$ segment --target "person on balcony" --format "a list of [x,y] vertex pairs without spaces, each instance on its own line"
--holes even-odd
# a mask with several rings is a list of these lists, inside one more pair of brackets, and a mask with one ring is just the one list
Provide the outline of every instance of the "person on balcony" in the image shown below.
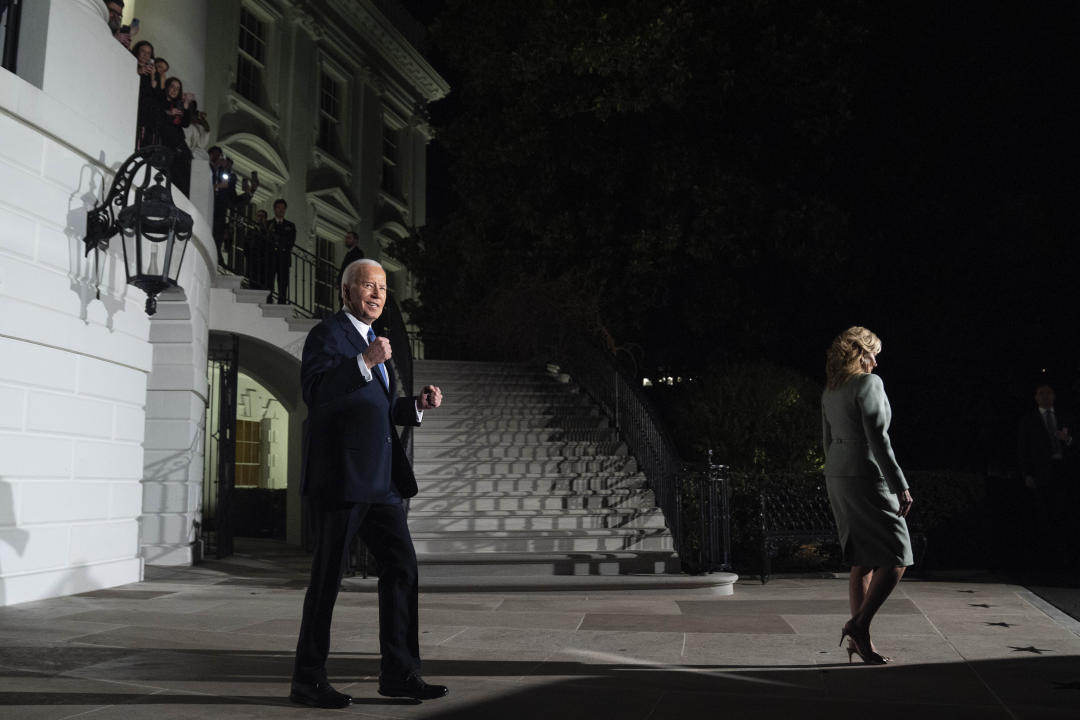
[[173,150],[174,154],[170,174],[173,183],[185,196],[189,196],[192,153],[187,144],[184,129],[190,125],[193,115],[194,96],[183,91],[182,81],[175,76],[167,79],[163,100],[155,107],[154,114],[156,130],[155,134],[159,143]]
[[427,384],[418,397],[398,397],[394,374],[385,363],[393,356],[389,339],[375,336],[371,326],[381,315],[387,295],[386,273],[378,262],[364,258],[347,267],[340,288],[344,308],[309,331],[300,362],[302,394],[309,412],[304,441],[301,493],[309,498],[317,512],[315,545],[310,580],[304,601],[290,694],[292,702],[325,708],[340,708],[350,705],[353,698],[332,688],[327,673],[332,616],[351,539],[358,533],[375,558],[378,570],[379,633],[381,660],[378,693],[384,696],[427,700],[448,695],[446,686],[429,684],[421,678],[418,631],[418,566],[402,500],[417,495],[417,481],[394,426],[420,426],[424,412],[440,407],[443,395],[439,387]]
[[848,659],[857,653],[866,664],[884,664],[890,659],[876,652],[868,632],[873,618],[914,560],[906,519],[913,502],[904,474],[896,461],[888,433],[892,412],[881,379],[873,374],[881,348],[881,340],[867,328],[855,326],[835,338],[827,353],[826,388],[822,397],[823,431],[826,483],[845,561],[850,563],[849,598],[852,617],[843,627],[841,641],[849,636]]
[[288,203],[280,197],[273,204],[274,219],[269,222],[268,241],[270,253],[270,270],[271,276],[268,280],[272,294],[274,289],[273,285],[275,278],[277,283],[277,303],[284,304],[288,302],[288,291],[292,249],[295,243],[296,233],[296,228],[293,223],[285,218]]

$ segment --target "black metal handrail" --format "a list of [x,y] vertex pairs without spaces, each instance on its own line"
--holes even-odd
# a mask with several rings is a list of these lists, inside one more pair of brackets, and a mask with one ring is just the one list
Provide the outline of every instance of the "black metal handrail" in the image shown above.
[[[281,302],[276,290],[271,292],[272,280],[271,253],[265,231],[238,210],[230,210],[218,264],[230,273],[244,277],[247,288],[266,289],[270,301]],[[292,247],[287,303],[293,305],[301,315],[311,318],[325,318],[340,308],[340,295],[337,284],[339,268],[334,264],[302,248]],[[406,326],[400,307],[392,295],[387,296],[381,318],[375,324],[376,333],[390,339],[394,354],[390,362],[404,396],[413,396],[413,340]],[[413,455],[412,429],[406,426],[400,434],[410,461]]]
[[[273,257],[265,230],[238,211],[230,211],[226,225],[219,258],[219,266],[231,273],[246,278],[248,287],[267,290],[269,302],[283,302],[274,281]],[[336,264],[295,245],[291,251],[288,292],[284,301],[294,306],[302,316],[312,318],[323,318],[335,312],[339,306],[337,282],[338,268]]]
[[578,385],[599,404],[638,463],[664,515],[685,569],[689,572],[705,572],[730,568],[730,548],[727,467],[712,463],[711,452],[707,464],[695,466],[682,460],[661,419],[630,374],[618,365],[614,356],[587,340],[567,345],[573,350],[563,350],[562,369],[567,371]]

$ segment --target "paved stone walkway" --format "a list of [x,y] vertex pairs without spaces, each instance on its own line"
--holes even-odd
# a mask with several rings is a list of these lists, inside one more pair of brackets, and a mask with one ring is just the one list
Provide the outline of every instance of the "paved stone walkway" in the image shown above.
[[336,687],[355,696],[354,706],[337,712],[292,706],[286,698],[304,585],[306,558],[288,553],[240,557],[183,570],[150,569],[148,581],[125,587],[0,609],[0,718],[29,719],[311,718],[315,717],[525,719],[853,718],[923,720],[934,718],[1080,718],[1080,625],[1020,586],[905,580],[874,626],[876,644],[896,660],[886,668],[849,664],[837,641],[847,614],[844,580],[740,581],[732,597],[714,597],[682,591],[564,592],[423,594],[420,601],[425,678],[451,687],[448,698],[422,703],[388,700],[377,695],[377,608],[371,582],[341,596],[335,618],[331,675]]

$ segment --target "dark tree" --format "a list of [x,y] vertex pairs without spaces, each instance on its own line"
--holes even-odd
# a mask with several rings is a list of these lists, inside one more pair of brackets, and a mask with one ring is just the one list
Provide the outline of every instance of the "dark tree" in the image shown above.
[[[849,324],[869,325],[886,339],[882,369],[906,425],[896,428],[900,447],[917,447],[929,457],[978,457],[1001,438],[999,423],[1028,397],[1027,374],[1046,366],[1074,378],[1078,349],[1074,277],[1080,264],[1075,206],[1078,189],[1078,5],[1063,3],[687,0],[447,0],[432,29],[439,67],[453,83],[452,96],[432,109],[439,135],[433,154],[447,159],[453,194],[449,212],[397,248],[416,274],[424,303],[412,309],[433,349],[442,336],[470,334],[445,352],[535,357],[580,327],[635,355],[641,372],[698,375],[721,363],[769,358],[818,377],[828,340]],[[968,413],[969,432],[956,436],[956,405]]]

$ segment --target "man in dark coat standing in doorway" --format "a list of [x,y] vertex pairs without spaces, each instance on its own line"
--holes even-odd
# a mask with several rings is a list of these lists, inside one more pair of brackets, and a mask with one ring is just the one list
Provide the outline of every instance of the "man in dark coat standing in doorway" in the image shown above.
[[304,602],[290,696],[293,702],[324,708],[340,708],[351,704],[351,697],[334,689],[328,682],[326,667],[329,650],[332,615],[350,541],[357,531],[377,561],[381,660],[379,694],[423,700],[446,696],[446,686],[428,684],[421,678],[418,637],[418,570],[403,500],[417,494],[416,479],[393,425],[419,425],[424,412],[440,407],[443,395],[437,386],[426,385],[418,397],[397,397],[394,377],[384,363],[393,356],[388,338],[376,337],[370,325],[381,315],[387,292],[385,270],[374,260],[360,260],[346,268],[341,286],[344,308],[312,329],[304,345],[301,369],[302,393],[309,412],[305,438],[301,493],[309,497],[317,510],[317,528],[311,578]]

